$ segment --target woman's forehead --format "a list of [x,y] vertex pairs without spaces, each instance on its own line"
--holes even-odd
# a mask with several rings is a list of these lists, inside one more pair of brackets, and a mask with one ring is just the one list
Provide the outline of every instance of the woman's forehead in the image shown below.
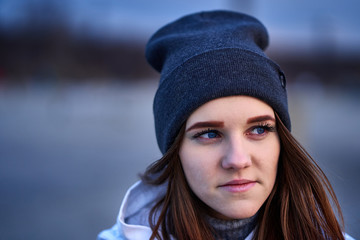
[[242,96],[232,96],[219,98],[208,102],[201,106],[193,112],[190,116],[187,121],[187,125],[199,121],[224,121],[233,119],[237,121],[241,119],[245,121],[250,118],[259,116],[268,115],[274,118],[274,111],[269,105],[262,101],[254,97],[246,96],[240,95]]

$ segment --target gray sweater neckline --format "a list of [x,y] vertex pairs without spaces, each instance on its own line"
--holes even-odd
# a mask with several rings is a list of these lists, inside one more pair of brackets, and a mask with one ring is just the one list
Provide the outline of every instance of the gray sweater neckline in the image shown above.
[[212,228],[213,228],[215,239],[220,240],[243,240],[252,232],[256,225],[257,218],[257,214],[255,214],[255,215],[249,218],[243,219],[225,220],[207,216],[207,221]]

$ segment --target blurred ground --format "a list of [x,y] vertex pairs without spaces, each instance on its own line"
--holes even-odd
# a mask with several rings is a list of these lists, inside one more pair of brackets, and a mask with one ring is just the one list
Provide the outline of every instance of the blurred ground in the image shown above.
[[[22,87],[0,88],[0,239],[95,239],[98,232],[114,225],[122,197],[126,190],[137,178],[137,174],[143,171],[147,165],[160,157],[155,138],[152,115],[152,100],[158,82],[149,80],[135,83],[109,82],[74,84],[65,84],[57,86],[30,84]],[[336,87],[325,87],[319,84],[315,85],[295,84],[289,86],[289,102],[292,116],[293,132],[325,170],[336,191],[345,215],[346,231],[356,238],[360,238],[360,231],[358,227],[360,222],[360,193],[358,185],[360,181],[360,144],[359,137],[360,109],[358,105],[360,98],[359,89],[340,89]]]

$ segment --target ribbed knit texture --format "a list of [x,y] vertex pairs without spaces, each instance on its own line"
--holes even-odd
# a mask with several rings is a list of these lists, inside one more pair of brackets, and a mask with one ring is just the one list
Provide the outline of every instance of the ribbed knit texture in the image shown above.
[[285,86],[285,76],[279,66],[267,57],[263,51],[268,46],[268,37],[266,29],[257,19],[244,14],[227,11],[211,11],[198,13],[186,16],[165,26],[155,33],[147,44],[146,55],[148,61],[161,75],[159,86],[154,99],[153,109],[154,113],[156,136],[160,150],[164,153],[169,149],[181,127],[193,111],[205,103],[214,99],[228,96],[245,95],[257,98],[267,103],[277,112],[287,128],[290,129],[290,119],[287,104],[287,96]]
[[254,229],[256,225],[257,215],[253,215],[255,216],[245,219],[225,220],[223,220],[207,216],[207,220],[210,225],[211,225],[215,232],[214,233],[216,240],[244,240]]

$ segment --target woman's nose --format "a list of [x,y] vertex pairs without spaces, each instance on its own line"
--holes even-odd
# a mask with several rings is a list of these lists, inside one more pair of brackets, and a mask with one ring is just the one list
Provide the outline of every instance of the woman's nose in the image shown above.
[[226,169],[240,169],[249,167],[252,164],[251,157],[249,150],[246,146],[246,144],[238,137],[230,140],[226,151],[224,155],[221,163],[223,168]]

